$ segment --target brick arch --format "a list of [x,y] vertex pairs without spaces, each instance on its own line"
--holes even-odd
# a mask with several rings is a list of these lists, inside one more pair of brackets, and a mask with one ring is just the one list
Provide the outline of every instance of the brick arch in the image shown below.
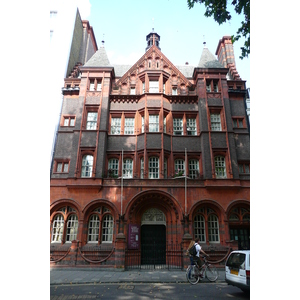
[[78,219],[80,219],[81,215],[81,207],[79,203],[73,199],[69,198],[62,198],[64,199],[59,199],[53,202],[50,206],[50,221],[52,222],[54,216],[59,209],[65,206],[69,206],[74,207],[77,211],[78,215]]
[[117,219],[117,217],[119,214],[119,212],[117,208],[112,202],[105,199],[99,199],[101,198],[90,201],[82,210],[82,212],[85,219],[87,217],[85,216],[94,209],[98,207],[99,205],[103,205],[106,206],[111,209],[114,219]]
[[[151,208],[157,208],[161,210],[166,216],[167,222],[174,219],[174,220],[178,221],[182,214],[182,208],[176,199],[171,195],[167,193],[157,190],[152,190],[150,191],[145,191],[140,193],[130,200],[130,201],[125,209],[125,216],[130,220],[140,221],[143,213],[147,210]],[[148,200],[151,199],[151,201]]]
[[249,208],[250,210],[250,202],[249,200],[241,199],[238,199],[231,201],[228,205],[226,209],[226,217],[230,211],[236,206],[244,206]]
[[205,199],[197,202],[192,206],[188,213],[190,217],[194,216],[196,210],[201,206],[209,206],[216,209],[216,210],[219,214],[219,217],[221,217],[221,220],[226,216],[225,209],[216,201],[212,199]]

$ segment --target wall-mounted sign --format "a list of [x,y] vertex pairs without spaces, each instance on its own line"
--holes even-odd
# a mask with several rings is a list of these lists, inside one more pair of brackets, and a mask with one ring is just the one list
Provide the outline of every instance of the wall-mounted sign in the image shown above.
[[140,241],[140,226],[135,224],[129,224],[128,229],[128,249],[139,249]]

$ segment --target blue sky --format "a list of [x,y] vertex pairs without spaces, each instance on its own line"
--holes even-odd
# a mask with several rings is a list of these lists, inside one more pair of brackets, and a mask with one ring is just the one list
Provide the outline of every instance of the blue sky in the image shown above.
[[[237,15],[232,8],[232,20],[220,26],[211,18],[206,18],[204,15],[205,9],[204,5],[195,4],[194,8],[189,11],[186,0],[154,0],[150,1],[132,0],[79,0],[78,3],[80,13],[83,19],[88,20],[93,28],[99,49],[104,38],[105,43],[104,45],[111,63],[116,64],[133,64],[145,53],[146,41],[146,35],[151,32],[153,27],[155,32],[160,35],[160,44],[161,50],[174,65],[184,65],[187,61],[190,65],[197,66],[202,52],[204,38],[210,51],[215,54],[219,39],[226,35],[231,35],[235,34],[243,19],[243,15]],[[245,41],[241,38],[240,41],[234,44],[235,57],[237,69],[242,79],[247,81],[246,86],[250,88],[250,57],[239,60],[240,48]]]

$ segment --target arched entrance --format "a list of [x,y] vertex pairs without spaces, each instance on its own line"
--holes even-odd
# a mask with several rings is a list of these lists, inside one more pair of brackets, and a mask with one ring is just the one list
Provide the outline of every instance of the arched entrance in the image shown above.
[[141,265],[150,264],[148,265],[166,264],[166,217],[164,213],[160,210],[156,208],[151,208],[144,212],[141,219]]

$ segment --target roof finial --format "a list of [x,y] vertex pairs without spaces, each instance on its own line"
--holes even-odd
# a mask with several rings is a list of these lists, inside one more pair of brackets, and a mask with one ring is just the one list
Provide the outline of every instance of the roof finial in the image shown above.
[[103,35],[103,40],[100,42],[102,42],[102,46],[100,46],[104,48],[104,42],[105,44],[104,37],[104,33]]
[[206,46],[205,35],[203,35],[203,39],[204,41],[203,42],[204,48],[208,48]]

